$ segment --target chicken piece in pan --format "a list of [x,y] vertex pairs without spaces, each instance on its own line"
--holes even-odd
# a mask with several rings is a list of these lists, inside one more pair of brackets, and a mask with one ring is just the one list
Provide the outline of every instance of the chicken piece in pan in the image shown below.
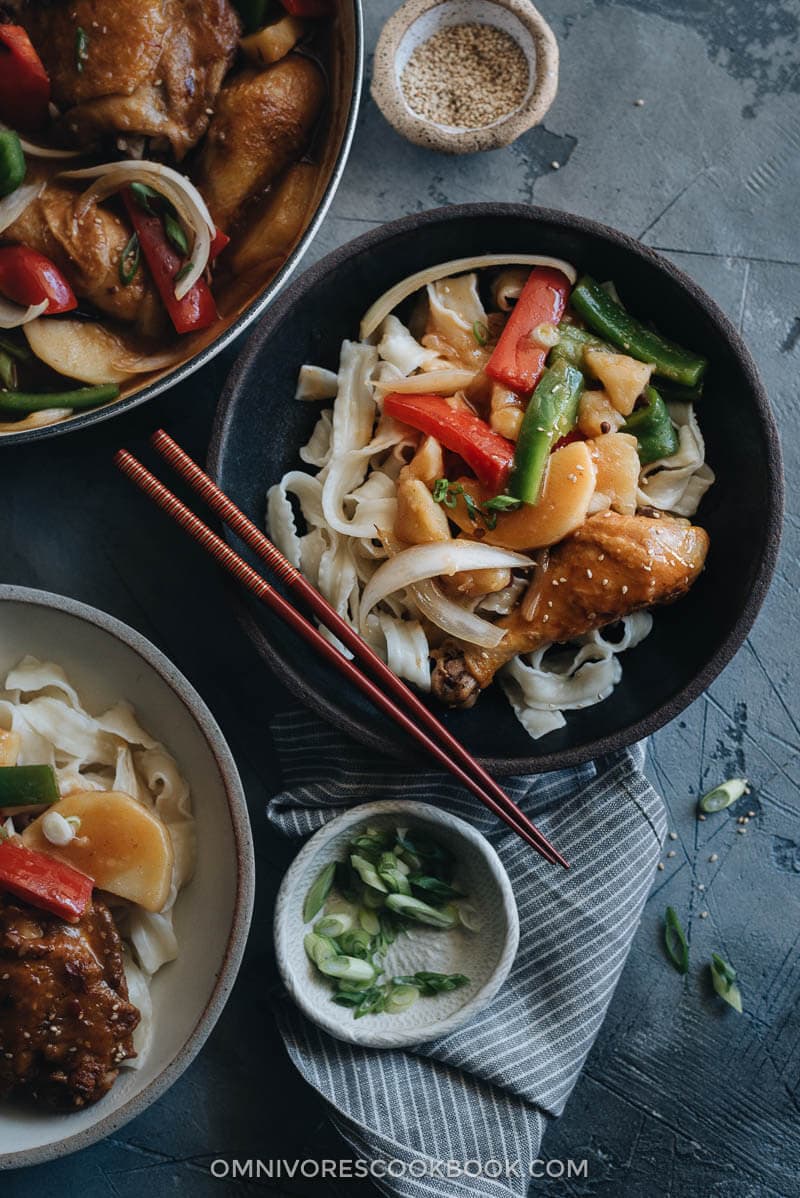
[[308,58],[294,53],[265,71],[245,69],[233,76],[220,91],[215,112],[202,151],[195,179],[218,226],[227,232],[248,200],[258,197],[298,155],[307,143],[322,106],[325,93],[324,79],[318,67]]
[[480,691],[491,683],[497,671],[515,656],[552,642],[563,643],[609,624],[634,611],[677,600],[688,591],[704,566],[710,540],[705,530],[680,519],[668,517],[625,516],[607,512],[589,519],[582,527],[551,550],[547,564],[534,581],[535,594],[497,622],[507,633],[497,649],[488,650],[449,643],[438,653],[432,682],[434,693],[447,705],[462,708],[472,706]]
[[99,206],[92,203],[84,215],[78,217],[75,210],[80,193],[65,186],[50,182],[45,190],[3,234],[3,239],[29,247],[47,256],[68,279],[77,296],[90,301],[103,313],[127,323],[136,323],[147,331],[159,318],[159,303],[149,274],[141,270],[125,287],[120,281],[119,264],[124,248],[130,237],[130,229],[107,205]]
[[67,924],[56,916],[32,907],[9,895],[0,896],[0,1097],[26,1096],[61,1109],[86,1107],[103,1097],[116,1079],[121,1063],[135,1055],[132,1036],[141,1016],[129,1000],[119,935],[107,907],[96,898],[78,924]]
[[228,0],[35,0],[28,0],[20,16],[50,75],[53,100],[62,113],[56,129],[67,143],[90,148],[108,138],[121,138],[120,148],[125,148],[132,139],[151,138],[151,152],[170,149],[178,161],[203,136],[222,81],[233,62],[238,42],[239,21]]

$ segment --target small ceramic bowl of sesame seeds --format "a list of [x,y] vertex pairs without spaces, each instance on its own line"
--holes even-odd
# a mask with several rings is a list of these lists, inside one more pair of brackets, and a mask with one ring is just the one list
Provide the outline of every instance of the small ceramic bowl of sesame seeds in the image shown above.
[[542,120],[556,96],[558,80],[558,46],[552,30],[530,0],[406,0],[384,27],[376,48],[371,92],[384,116],[400,134],[417,145],[447,153],[472,153],[506,146]]

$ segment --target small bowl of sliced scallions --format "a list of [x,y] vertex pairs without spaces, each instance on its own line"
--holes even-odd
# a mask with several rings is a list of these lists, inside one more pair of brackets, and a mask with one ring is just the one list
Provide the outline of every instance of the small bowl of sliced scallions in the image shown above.
[[289,993],[308,1017],[337,1038],[372,1047],[396,1048],[433,1040],[460,1027],[491,1002],[510,971],[519,938],[518,916],[509,879],[494,849],[474,828],[456,816],[416,801],[389,801],[364,804],[342,814],[320,829],[301,850],[283,880],[276,907],[275,934],[277,962]]

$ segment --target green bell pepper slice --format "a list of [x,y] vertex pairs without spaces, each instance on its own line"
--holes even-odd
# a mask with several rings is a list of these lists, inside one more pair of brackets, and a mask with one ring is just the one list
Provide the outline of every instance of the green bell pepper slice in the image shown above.
[[686,387],[697,387],[707,367],[706,359],[687,350],[649,329],[625,310],[590,276],[584,275],[578,282],[571,295],[571,304],[591,328],[626,353],[641,361],[654,364],[656,373]]
[[570,432],[576,422],[584,381],[582,373],[562,358],[546,370],[533,393],[524,416],[516,447],[513,466],[509,482],[509,495],[528,504],[536,504],[540,497],[545,471],[551,450],[556,441]]
[[19,137],[16,132],[9,130],[0,130],[0,197],[4,197],[13,193],[23,183],[26,173],[26,163]]
[[45,809],[59,800],[60,794],[57,780],[53,769],[50,765],[0,766],[0,811],[4,816],[15,814],[22,810]]
[[664,400],[655,388],[647,386],[643,394],[644,404],[634,410],[620,431],[633,435],[637,438],[639,458],[642,465],[671,456],[677,452],[679,447],[679,438],[671,420]]

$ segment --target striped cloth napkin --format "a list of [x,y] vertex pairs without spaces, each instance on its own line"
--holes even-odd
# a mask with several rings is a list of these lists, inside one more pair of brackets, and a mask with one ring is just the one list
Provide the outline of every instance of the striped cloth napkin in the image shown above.
[[305,837],[344,809],[360,802],[399,798],[428,801],[456,813],[484,833],[501,857],[515,891],[522,932],[513,971],[491,1005],[464,1027],[439,1040],[407,1051],[367,1050],[335,1040],[304,1018],[287,998],[278,1004],[278,1023],[291,1058],[305,1079],[331,1103],[334,1125],[360,1158],[391,1163],[391,1176],[372,1176],[380,1190],[404,1198],[504,1198],[525,1195],[548,1121],[562,1111],[600,1027],[636,930],[666,833],[665,807],[640,770],[645,752],[641,745],[571,770],[504,780],[507,791],[572,864],[568,872],[547,864],[449,776],[406,769],[350,741],[311,714],[295,710],[279,715],[272,728],[286,787],[268,806],[269,821],[293,839]]

